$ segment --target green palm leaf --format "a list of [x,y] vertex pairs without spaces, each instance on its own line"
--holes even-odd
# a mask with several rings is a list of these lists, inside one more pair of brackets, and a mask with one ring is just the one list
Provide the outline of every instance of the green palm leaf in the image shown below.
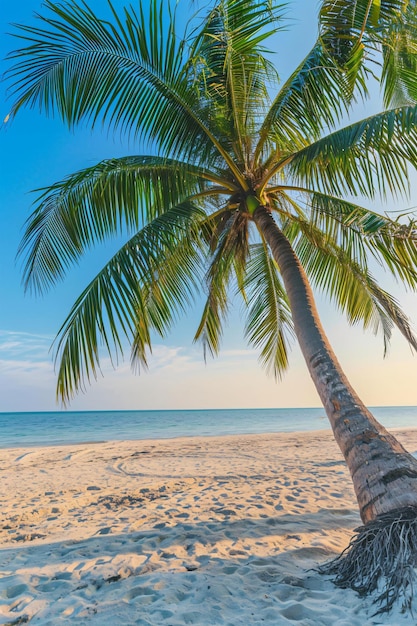
[[249,139],[254,135],[256,122],[260,113],[259,102],[268,101],[268,92],[264,76],[277,80],[276,70],[263,54],[265,50],[260,44],[272,34],[279,30],[283,7],[279,5],[275,6],[268,1],[233,0],[216,5],[205,22],[202,30],[196,38],[191,55],[198,60],[197,70],[200,76],[201,86],[201,93],[205,95],[211,109],[216,106],[217,112],[216,119],[223,145],[228,145],[241,164],[246,163],[250,152]]
[[[348,2],[341,0],[324,0],[320,12],[321,40],[325,49],[340,67],[344,68],[349,81],[353,86],[360,75],[364,76],[376,69],[382,52],[382,84],[385,88],[385,101],[388,107],[395,93],[404,92],[404,78],[406,83],[407,67],[401,63],[402,58],[409,63],[415,54],[412,43],[416,33],[416,10],[415,3],[404,0],[355,0]],[[397,62],[392,64],[393,56]]]
[[195,228],[202,216],[199,209],[190,205],[176,207],[154,220],[128,241],[89,284],[75,303],[67,319],[59,331],[56,347],[56,359],[60,363],[58,375],[58,395],[66,401],[87,382],[97,375],[100,365],[100,347],[104,348],[112,359],[123,352],[123,336],[132,343],[132,360],[146,365],[146,349],[150,349],[152,330],[162,335],[169,328],[176,314],[189,304],[198,288],[201,259],[199,239]]
[[408,222],[393,221],[388,223],[386,227],[376,231],[373,235],[365,239],[365,243],[382,267],[390,271],[394,277],[402,281],[414,290],[416,289],[417,279],[417,221],[410,217]]
[[356,261],[366,268],[369,251],[377,260],[380,265],[387,268],[395,277],[407,283],[412,288],[416,288],[417,270],[417,222],[411,218],[406,222],[392,219],[341,199],[317,193],[312,193],[309,205],[311,213],[311,220],[315,227],[332,239]]
[[216,355],[219,350],[223,327],[229,308],[229,290],[234,276],[240,284],[249,251],[248,236],[248,225],[247,218],[238,211],[230,212],[229,217],[220,226],[216,217],[206,219],[204,223],[205,235],[207,239],[207,230],[212,230],[213,236],[208,238],[213,246],[213,237],[215,241],[215,250],[209,262],[209,268],[206,275],[207,297],[201,320],[194,339],[202,341],[205,356],[208,350],[212,355]]
[[[309,186],[333,195],[362,195],[373,198],[377,189],[383,196],[389,192],[395,195],[407,191],[408,166],[417,163],[417,107],[405,106],[381,113],[336,131],[304,148],[282,163],[281,167],[289,162],[288,168],[296,184]],[[277,164],[276,171],[281,166]]]
[[362,321],[364,328],[371,327],[376,335],[381,329],[384,341],[384,353],[386,353],[392,333],[392,329],[395,324],[400,331],[412,346],[417,350],[417,340],[413,333],[408,319],[393,297],[380,288],[366,267],[360,266],[350,254],[348,249],[342,248],[310,223],[300,220],[288,227],[286,234],[293,243],[294,248],[308,275],[313,284],[326,292],[330,297],[347,316],[349,322],[353,324]]
[[318,138],[324,129],[335,127],[347,110],[349,99],[348,86],[344,74],[340,69],[331,59],[324,56],[322,46],[318,43],[282,86],[265,117],[260,130],[260,138],[257,148],[257,154],[271,155],[271,148],[275,147],[275,160],[284,158],[296,148],[300,149],[312,141]]
[[42,191],[37,207],[28,220],[27,227],[18,253],[25,256],[24,283],[40,293],[63,276],[69,265],[77,260],[92,244],[124,231],[134,231],[192,195],[209,189],[209,179],[218,180],[203,169],[172,160],[143,156],[107,160],[74,174]]
[[207,120],[203,119],[197,105],[199,94],[193,89],[188,76],[184,54],[184,41],[175,35],[175,11],[171,16],[171,27],[165,28],[163,16],[167,6],[164,1],[150,0],[148,20],[140,4],[137,12],[132,8],[126,10],[123,24],[110,3],[115,23],[99,18],[87,5],[74,2],[64,5],[57,5],[47,0],[46,5],[52,15],[47,17],[39,16],[46,28],[20,26],[17,36],[29,44],[27,48],[19,49],[10,55],[10,59],[19,59],[7,74],[13,82],[12,91],[16,99],[10,115],[15,115],[22,106],[37,106],[49,113],[56,112],[71,125],[86,121],[92,128],[100,121],[142,140],[157,141],[161,149],[173,156],[187,154],[188,158],[211,161],[219,158],[219,147],[209,129]]
[[261,348],[260,361],[276,378],[280,378],[288,366],[288,346],[287,337],[293,334],[291,315],[285,292],[280,280],[277,268],[266,245],[264,243],[251,245],[244,284],[248,306],[245,334],[249,342],[257,348]]

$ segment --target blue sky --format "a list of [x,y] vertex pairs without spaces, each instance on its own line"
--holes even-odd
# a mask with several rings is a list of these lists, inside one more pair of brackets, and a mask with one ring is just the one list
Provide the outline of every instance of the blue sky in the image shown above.
[[[22,293],[20,263],[15,258],[24,222],[29,214],[33,195],[29,191],[61,179],[67,174],[108,157],[141,152],[140,148],[102,133],[79,128],[70,133],[58,119],[47,119],[35,110],[21,112],[16,119],[0,128],[0,206],[1,216],[0,243],[1,266],[0,333],[0,411],[53,410],[57,408],[55,400],[55,377],[50,346],[73,301],[111,252],[110,247],[96,251],[68,276],[67,280],[41,299]],[[72,402],[71,409],[116,409],[319,406],[319,401],[297,347],[293,351],[290,371],[279,384],[268,377],[258,364],[256,352],[244,344],[239,308],[233,311],[219,358],[204,364],[201,347],[192,343],[199,307],[181,321],[166,340],[156,342],[149,371],[138,376],[131,373],[128,350],[125,359],[114,371],[107,360],[103,361],[103,377]],[[360,396],[370,405],[417,404],[417,362],[403,339],[395,332],[388,358],[382,359],[382,339],[349,326],[318,293],[318,302],[323,321],[339,359]],[[292,21],[287,32],[278,35],[276,62],[283,75],[293,69],[308,50],[316,36],[316,1],[294,0],[288,10]],[[16,45],[16,40],[5,35],[11,22],[32,23],[34,12],[41,9],[41,0],[21,0],[3,5],[0,17],[0,59]],[[416,327],[417,321],[417,296],[407,292],[387,278],[383,283],[400,301]],[[5,119],[10,105],[6,95],[6,84],[0,85],[0,118]],[[411,198],[383,208],[399,209],[417,204],[414,192]],[[105,0],[91,0],[91,5],[101,11]],[[116,0],[115,6],[123,6],[123,2]],[[8,66],[3,61],[0,73]],[[363,110],[364,115],[373,111]]]

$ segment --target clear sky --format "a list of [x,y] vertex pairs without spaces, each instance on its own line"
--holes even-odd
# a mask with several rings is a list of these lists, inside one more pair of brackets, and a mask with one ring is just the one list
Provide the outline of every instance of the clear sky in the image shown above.
[[[29,214],[33,196],[30,191],[61,179],[67,174],[105,158],[141,152],[140,146],[129,145],[97,131],[93,134],[84,128],[69,132],[59,120],[47,119],[36,110],[21,112],[15,121],[0,127],[0,206],[1,216],[0,239],[0,411],[55,410],[55,377],[50,346],[73,301],[111,252],[110,247],[94,251],[62,284],[42,298],[25,295],[21,286],[20,267],[15,258],[24,222]],[[164,342],[156,341],[148,372],[136,375],[130,371],[129,351],[115,371],[103,360],[103,377],[72,402],[71,407],[76,410],[109,409],[281,407],[319,406],[320,403],[296,344],[291,357],[291,369],[282,381],[277,383],[258,365],[257,352],[245,345],[239,307],[232,312],[219,358],[204,363],[201,346],[193,344],[199,307],[197,303],[195,310],[178,324]],[[369,405],[417,405],[417,360],[399,333],[395,332],[388,357],[383,359],[382,338],[348,326],[344,320],[321,295],[317,294],[319,309],[330,340],[348,376],[361,397]],[[287,31],[276,38],[276,62],[283,76],[295,67],[311,46],[316,36],[316,2],[309,0],[294,0],[289,3],[288,13],[291,20]],[[4,33],[11,31],[10,24],[33,22],[33,13],[41,9],[41,0],[19,0],[19,2],[5,3],[0,14],[0,59],[18,42]],[[408,293],[387,276],[378,274],[381,284],[397,297],[416,328],[417,322],[417,295]],[[373,205],[374,210],[400,209],[417,204],[417,195],[414,191],[410,198],[383,206]],[[0,119],[5,118],[10,106],[4,82],[0,87]],[[91,0],[91,4],[99,13],[105,0]],[[122,0],[114,0],[115,7],[123,6]],[[364,109],[363,116],[374,111]],[[7,66],[3,61],[0,75]]]

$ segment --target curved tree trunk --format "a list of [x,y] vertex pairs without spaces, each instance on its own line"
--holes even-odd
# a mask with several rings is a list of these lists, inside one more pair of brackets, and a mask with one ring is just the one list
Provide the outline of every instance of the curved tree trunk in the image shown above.
[[279,267],[288,296],[297,338],[312,378],[328,416],[336,440],[345,458],[351,474],[362,520],[365,524],[384,514],[411,506],[417,507],[417,461],[403,447],[373,416],[359,398],[347,379],[330,345],[321,325],[310,285],[304,270],[291,245],[265,207],[259,206],[254,213],[253,219],[266,240]]

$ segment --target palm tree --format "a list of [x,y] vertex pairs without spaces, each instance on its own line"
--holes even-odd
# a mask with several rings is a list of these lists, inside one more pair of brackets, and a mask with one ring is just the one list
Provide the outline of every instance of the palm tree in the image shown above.
[[[79,296],[57,337],[58,396],[66,402],[98,373],[102,347],[114,358],[129,339],[133,364],[146,364],[152,336],[166,334],[175,318],[186,309],[204,284],[205,302],[196,337],[211,354],[218,353],[231,290],[241,294],[247,313],[245,333],[249,343],[260,349],[260,361],[279,379],[288,366],[288,340],[295,334],[351,474],[364,525],[343,557],[329,566],[339,585],[373,591],[381,576],[387,578],[386,609],[408,588],[417,553],[411,542],[417,538],[417,461],[372,416],[351,387],[328,342],[315,307],[311,284],[326,291],[350,321],[381,332],[386,346],[395,325],[415,350],[417,342],[399,305],[374,279],[368,265],[372,258],[414,290],[417,286],[416,228],[412,219],[400,221],[364,208],[355,198],[406,192],[409,166],[417,163],[417,112],[413,71],[414,2],[323,1],[317,44],[282,85],[263,43],[282,28],[284,7],[267,0],[218,0],[202,19],[199,13],[179,37],[175,9],[162,0],[152,0],[118,14],[109,2],[110,19],[101,19],[84,3],[55,4],[46,0],[47,16],[39,16],[40,27],[19,26],[18,35],[26,45],[9,55],[14,63],[9,71],[15,99],[11,116],[25,106],[38,106],[47,113],[57,113],[72,126],[84,121],[93,127],[100,122],[148,147],[149,154],[106,160],[42,189],[19,249],[25,260],[24,283],[39,293],[54,284],[91,246],[127,230],[130,237]],[[381,113],[341,128],[358,97],[367,98],[366,79],[380,67],[386,107]],[[401,546],[405,574],[402,581],[393,578],[393,564]],[[388,558],[380,559],[382,545]]]

